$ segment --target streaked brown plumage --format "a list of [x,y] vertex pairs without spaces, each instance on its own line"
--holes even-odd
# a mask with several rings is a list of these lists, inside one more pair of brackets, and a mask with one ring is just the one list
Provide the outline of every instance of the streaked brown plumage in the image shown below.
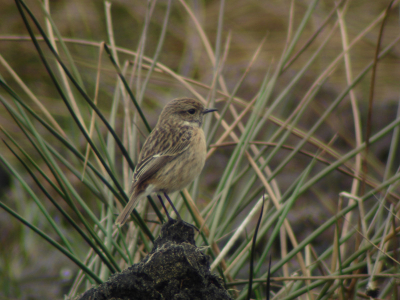
[[194,180],[200,173],[205,163],[206,147],[204,133],[202,129],[203,116],[207,113],[217,110],[215,109],[205,109],[204,105],[198,100],[187,98],[173,100],[166,105],[161,113],[156,126],[146,140],[139,155],[138,163],[134,172],[132,186],[130,192],[130,200],[118,217],[115,223],[122,226],[126,221],[138,202],[138,201],[152,193],[163,193],[168,194],[182,189]]

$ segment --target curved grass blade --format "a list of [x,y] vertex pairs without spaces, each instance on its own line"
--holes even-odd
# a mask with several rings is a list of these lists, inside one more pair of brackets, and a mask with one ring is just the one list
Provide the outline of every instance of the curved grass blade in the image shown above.
[[[0,79],[0,86],[3,86],[10,95],[22,106],[38,121],[48,130],[69,150],[80,160],[84,163],[85,159],[84,156],[76,150],[76,148],[66,139],[55,130],[39,116],[28,106],[19,98],[13,90],[5,84],[5,82]],[[90,162],[87,163],[89,167],[102,182],[113,194],[122,204],[126,200],[127,196],[123,193],[117,192],[114,188]],[[139,225],[149,238],[153,241],[154,237],[136,210],[135,209],[133,213]],[[0,96],[0,100],[6,108],[15,118],[19,119],[20,122],[24,122],[7,102],[4,98]],[[44,141],[47,147],[53,154],[58,151],[54,150],[51,145]],[[99,225],[100,229],[103,226]]]
[[[44,32],[36,19],[22,0],[15,0],[19,11],[22,17],[28,31],[41,59],[53,82],[75,122],[99,159],[109,175],[122,195],[126,205],[128,198],[112,172],[104,160],[83,126],[82,126],[65,96],[44,56],[30,27],[21,6],[22,4],[26,10],[40,32],[49,48],[68,76],[83,97],[92,108],[98,115],[113,136],[121,151],[131,168],[134,169],[134,166],[125,148],[122,144],[115,132],[98,109],[92,102],[88,96],[76,82],[60,59],[58,55],[52,47]],[[150,239],[155,240],[148,228],[136,218],[138,221],[139,226],[146,232]],[[137,212],[133,214],[136,216]]]
[[[108,172],[110,172],[104,161],[99,154],[98,151],[93,148],[95,146],[88,135],[85,128],[83,128],[63,92],[44,55],[30,26],[21,6],[22,5],[27,12],[31,19],[35,24],[47,45],[57,61],[61,66],[68,77],[82,96],[96,113],[113,136],[123,155],[132,169],[134,169],[134,165],[122,143],[112,127],[110,125],[100,111],[82,88],[76,81],[60,58],[58,54],[52,46],[41,26],[27,6],[22,0],[15,0],[20,13],[37,51],[57,90],[68,109],[71,115],[81,131],[97,155]],[[113,177],[113,174],[109,173],[110,177]]]
[[[13,153],[19,160],[28,172],[35,182],[52,203],[61,213],[66,219],[89,244],[93,247],[90,240],[87,236],[72,219],[58,203],[58,202],[53,199],[38,179],[24,162],[11,148],[5,141],[6,145]],[[62,198],[65,198],[65,195],[60,190],[49,178],[27,153],[23,150],[11,136],[5,130],[0,127],[0,128],[13,143],[32,164],[40,173],[43,177]],[[60,154],[53,149],[49,148],[53,155],[56,155],[59,160],[73,172],[76,171],[75,174],[78,179],[80,174],[68,164],[67,160],[63,158]],[[124,253],[117,243],[113,239],[112,241],[113,245],[118,252],[125,261],[128,261],[128,257]],[[92,218],[95,222],[99,229],[105,234],[106,234],[105,230],[102,225],[102,224],[98,222],[96,218]],[[92,193],[96,192],[93,187]],[[86,186],[90,187],[87,182]]]
[[250,262],[249,280],[248,295],[247,300],[250,300],[252,289],[253,280],[254,274],[254,257],[256,249],[256,244],[258,231],[261,223],[262,215],[263,217],[264,204],[265,200],[263,194],[263,202],[260,213],[255,230],[255,232],[253,238]]
[[[54,161],[48,154],[46,151],[42,151],[45,147],[43,142],[37,134],[34,136],[38,139],[39,145],[37,145],[26,131],[24,127],[14,118],[17,124],[31,143],[41,156],[46,164],[49,168],[52,173],[60,186],[64,195],[63,199],[64,199],[75,212],[87,229],[92,237],[96,242],[99,247],[101,248],[103,253],[107,256],[109,260],[106,260],[101,252],[94,246],[88,238],[87,240],[94,249],[101,258],[102,256],[104,262],[112,273],[120,269],[114,258],[95,232],[93,231],[72,200],[69,196],[68,189],[73,192],[69,186],[69,182],[65,179],[62,173],[58,168]],[[5,141],[4,141],[7,147],[12,151],[15,156],[19,159],[19,156],[11,149]],[[27,169],[30,174],[29,169],[21,160],[23,164]],[[26,117],[25,119],[27,122],[28,120]],[[40,188],[42,186],[39,182]],[[35,178],[34,174],[33,176],[34,180]],[[61,197],[63,195],[60,193]]]
[[[85,233],[79,227],[76,223],[57,203],[50,195],[30,169],[25,163],[5,141],[3,141],[9,149],[21,163],[25,168],[35,182],[45,195],[50,200],[66,219],[96,253],[100,258],[107,266],[111,272],[115,272],[115,269],[110,263],[99,249]],[[42,211],[54,229],[59,232],[56,225],[51,218],[46,216],[45,212]],[[17,173],[7,164],[7,166],[12,172],[16,177]],[[66,245],[71,254],[74,254],[72,250],[68,245],[69,245],[66,240]],[[0,155],[0,159],[6,164],[5,159]],[[18,175],[17,177],[21,183],[22,179]],[[65,242],[62,234],[60,238]],[[40,201],[34,201],[39,205]]]
[[17,219],[23,224],[35,232],[57,249],[70,259],[83,271],[91,278],[99,284],[103,283],[101,279],[94,273],[84,264],[78,259],[68,251],[42,231],[38,228],[27,221],[14,211],[6,205],[0,201],[0,206],[11,215]]
[[144,124],[148,131],[149,132],[151,132],[151,128],[146,119],[130,88],[124,77],[111,52],[107,45],[104,42],[104,48],[108,55],[117,72],[118,75],[123,83],[124,86],[130,96],[132,101],[136,108]]
[[271,266],[271,255],[269,259],[268,273],[266,287],[266,300],[269,300],[270,298],[270,284],[271,272],[270,274]]

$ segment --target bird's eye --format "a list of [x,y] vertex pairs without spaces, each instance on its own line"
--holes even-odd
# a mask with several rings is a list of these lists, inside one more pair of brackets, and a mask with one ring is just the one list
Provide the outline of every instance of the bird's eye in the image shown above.
[[193,115],[195,113],[195,109],[190,109],[189,108],[188,113]]

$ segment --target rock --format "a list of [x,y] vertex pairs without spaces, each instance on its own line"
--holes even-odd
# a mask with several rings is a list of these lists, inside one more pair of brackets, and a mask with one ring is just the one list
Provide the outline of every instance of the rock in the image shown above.
[[114,274],[108,281],[95,288],[89,290],[76,299],[82,300],[125,299],[123,300],[145,299],[188,300],[203,299],[207,300],[232,299],[224,287],[222,279],[210,273],[210,257],[204,254],[196,247],[194,239],[194,229],[181,221],[169,220],[162,228],[160,236],[155,240],[153,250],[140,262],[119,273]]

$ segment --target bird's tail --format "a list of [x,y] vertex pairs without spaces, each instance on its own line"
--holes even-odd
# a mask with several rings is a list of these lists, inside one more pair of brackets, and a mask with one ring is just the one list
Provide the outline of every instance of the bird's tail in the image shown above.
[[133,210],[136,206],[139,200],[143,198],[144,195],[143,194],[139,195],[134,195],[136,194],[132,193],[130,199],[128,203],[123,210],[119,215],[115,222],[115,224],[120,226],[124,225],[129,217]]

